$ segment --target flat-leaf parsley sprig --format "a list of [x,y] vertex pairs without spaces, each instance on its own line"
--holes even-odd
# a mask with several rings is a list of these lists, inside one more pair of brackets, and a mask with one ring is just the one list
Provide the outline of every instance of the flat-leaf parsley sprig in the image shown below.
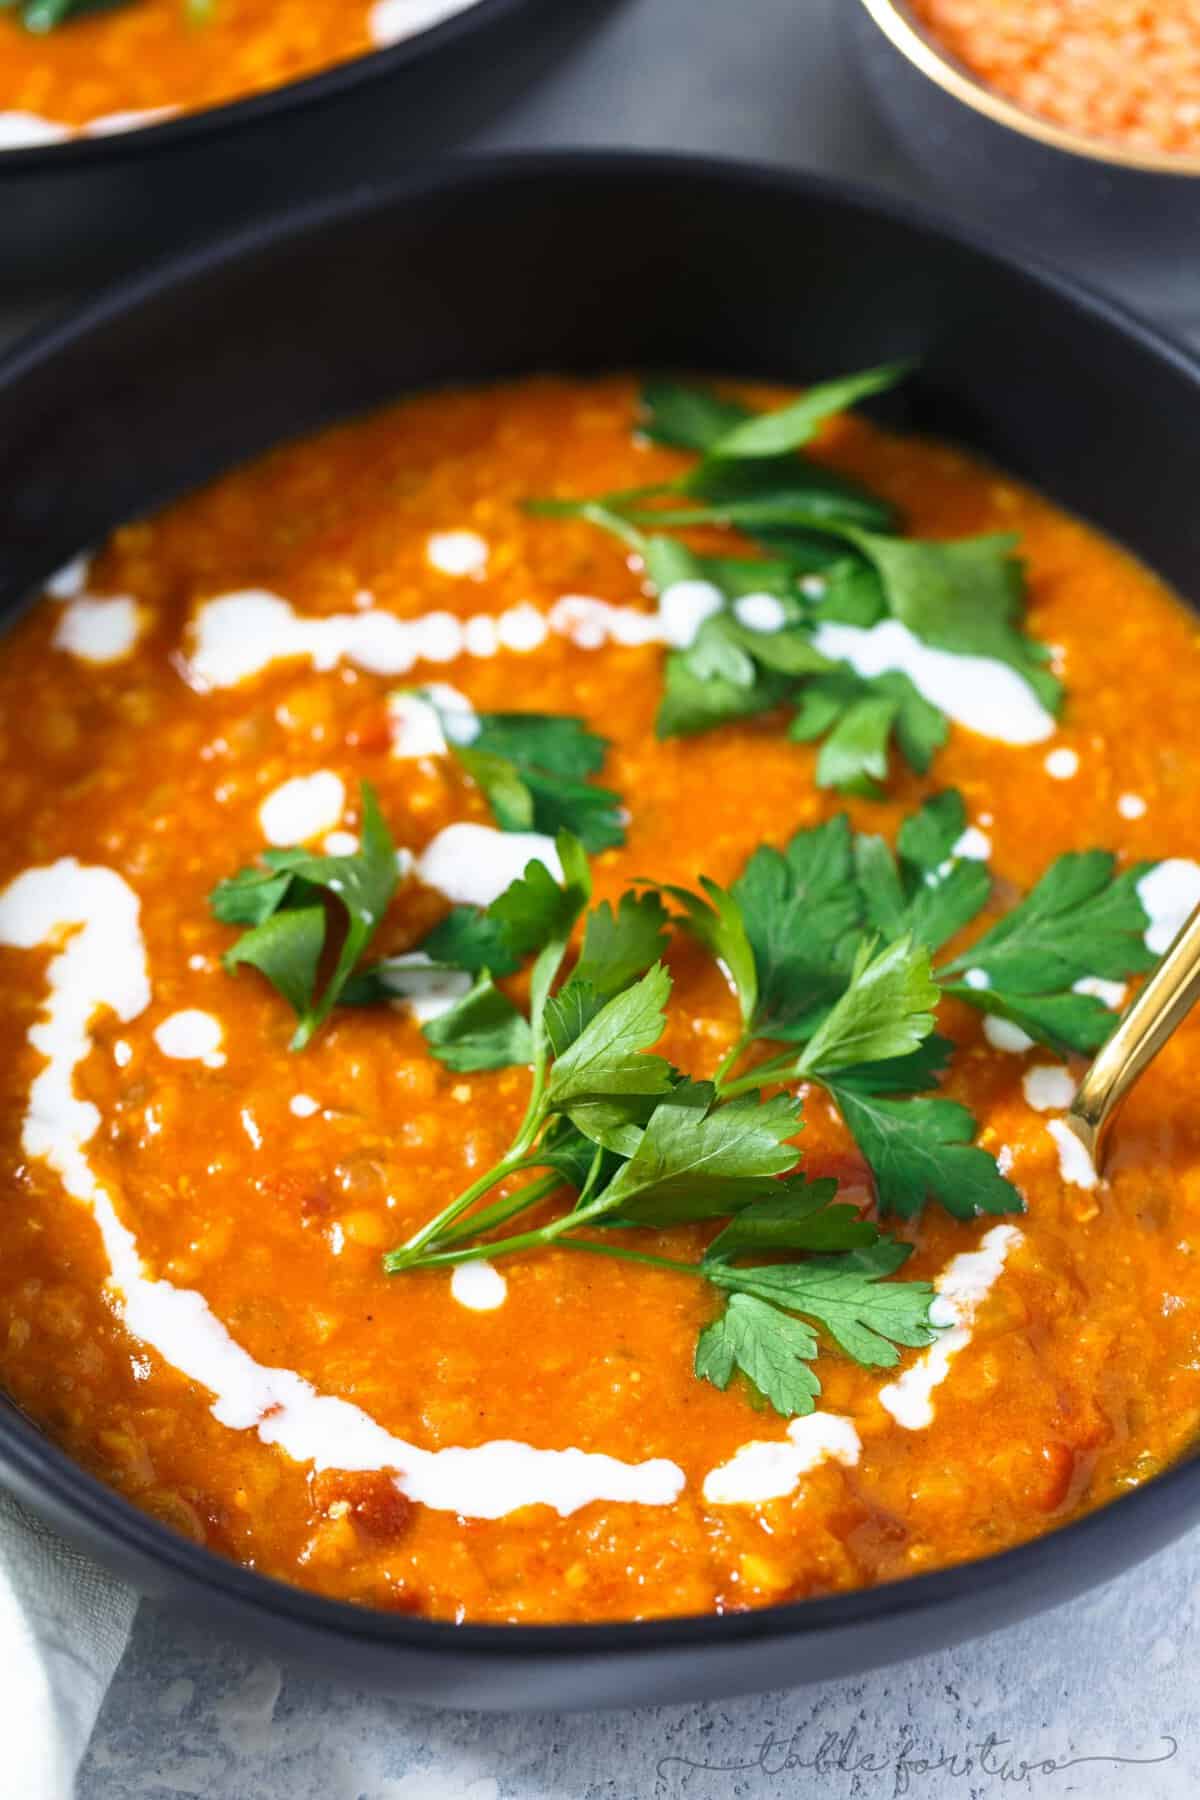
[[[910,1252],[836,1198],[835,1182],[809,1182],[798,1169],[799,1102],[784,1093],[766,1099],[753,1089],[722,1097],[712,1083],[693,1080],[656,1053],[673,984],[662,962],[666,911],[652,893],[632,894],[588,913],[579,960],[553,993],[571,928],[588,903],[590,884],[580,847],[563,833],[557,843],[565,879],[560,888],[536,861],[490,910],[525,928],[525,950],[533,953],[526,1047],[532,1070],[529,1104],[505,1155],[383,1261],[390,1274],[560,1246],[580,1253],[620,1258],[703,1281],[739,1303],[720,1347],[708,1326],[697,1349],[697,1373],[724,1386],[739,1367],[785,1415],[811,1411],[820,1386],[811,1365],[818,1352],[818,1332],[860,1362],[891,1368],[902,1348],[932,1342],[929,1283],[890,1281]],[[884,979],[875,1028],[866,1027],[860,991],[877,977],[864,969],[840,1020],[825,1035],[831,1060],[852,1056],[854,1042],[874,1050],[905,1046],[933,1020],[904,1022],[927,994]],[[700,1261],[678,1261],[640,1249],[630,1230],[714,1220],[727,1221]],[[545,1222],[499,1237],[491,1235],[565,1187],[575,1190],[574,1205]],[[468,1036],[475,1027],[464,1006],[457,1025]],[[743,1268],[737,1257],[785,1257]]]
[[[959,1218],[1020,1209],[1020,1197],[989,1154],[976,1146],[977,1123],[966,1106],[934,1095],[954,1047],[918,1023],[947,995],[1016,1024],[1055,1054],[1094,1054],[1112,1030],[1116,1016],[1094,995],[1078,988],[1093,977],[1124,981],[1154,965],[1144,937],[1149,921],[1137,891],[1146,863],[1118,872],[1114,856],[1100,851],[1061,855],[1017,906],[949,960],[936,963],[934,955],[983,913],[993,888],[987,865],[967,853],[966,809],[956,790],[934,796],[900,827],[895,854],[879,837],[854,833],[845,814],[795,835],[785,849],[759,848],[727,893],[708,881],[701,896],[667,888],[679,923],[725,963],[738,993],[743,1030],[718,1069],[718,1090],[730,1096],[768,1082],[814,1081],[832,1097],[872,1171],[881,1212],[912,1217],[931,1196]],[[909,1011],[881,1012],[892,1041],[879,1034],[880,998],[907,996]]]
[[[942,961],[945,946],[979,924],[991,904],[992,878],[972,849],[960,795],[937,794],[901,825],[895,849],[840,817],[796,834],[783,849],[761,845],[728,890],[705,878],[696,890],[646,884],[593,907],[585,847],[567,830],[556,838],[561,880],[537,859],[488,908],[454,907],[415,953],[425,966],[461,977],[468,990],[423,1028],[433,1056],[454,1071],[527,1065],[531,1082],[525,1112],[504,1155],[383,1259],[389,1274],[558,1247],[578,1253],[627,1260],[707,1283],[726,1303],[697,1343],[696,1373],[724,1387],[737,1370],[784,1414],[811,1410],[820,1387],[812,1365],[822,1341],[868,1366],[893,1367],[902,1348],[932,1342],[929,1283],[894,1281],[910,1250],[799,1167],[800,1101],[791,1090],[817,1084],[833,1099],[873,1174],[879,1213],[912,1217],[932,1198],[960,1219],[1021,1209],[1021,1197],[977,1139],[970,1109],[937,1093],[954,1047],[935,1028],[944,995],[1007,1018],[1058,1054],[1096,1049],[1115,1017],[1083,984],[1090,976],[1125,980],[1152,965],[1138,885],[1149,865],[1120,870],[1104,851],[1062,855],[1018,905]],[[363,849],[351,859],[275,850],[215,891],[218,915],[249,928],[226,961],[256,963],[294,1006],[304,1042],[335,1002],[366,1004],[392,995],[412,956],[356,966],[395,884],[395,852],[370,789],[363,786]],[[736,990],[742,1029],[710,1080],[696,1080],[659,1054],[673,982],[663,960],[672,928],[685,930],[723,964]],[[688,1262],[642,1248],[636,1232],[686,1224],[719,1226],[701,1257]],[[318,993],[317,972],[334,906],[346,914],[332,974]],[[520,969],[528,973],[526,1005],[497,984]]]
[[[1057,714],[1063,697],[1046,648],[1023,633],[1024,580],[1012,537],[995,535],[943,542],[901,537],[891,506],[802,453],[824,422],[856,401],[894,386],[909,366],[895,363],[820,385],[775,411],[759,414],[707,388],[654,380],[643,386],[640,428],[655,443],[699,454],[699,462],[671,480],[581,500],[559,497],[528,500],[526,509],[540,516],[583,519],[616,534],[643,559],[648,582],[660,596],[677,581],[705,582],[716,602],[690,644],[669,651],[657,727],[660,737],[693,734],[784,706],[791,708],[790,735],[798,741],[820,741],[817,785],[860,795],[877,795],[887,776],[892,747],[921,774],[948,737],[948,720],[900,669],[862,676],[838,651],[842,639],[821,627],[871,628],[891,619],[929,648],[996,660],[1013,667],[1048,713]],[[668,532],[695,527],[732,529],[759,544],[763,557],[699,555]]]
[[[361,784],[361,848],[348,855],[325,855],[299,847],[263,850],[260,861],[218,884],[209,898],[216,919],[248,928],[222,957],[227,970],[253,965],[298,1014],[292,1049],[306,1048],[335,1005],[358,1006],[404,997],[439,974],[471,976],[474,983],[449,1027],[434,1018],[425,1029],[432,1047],[447,1046],[443,1061],[463,1071],[527,1061],[527,1026],[494,982],[520,967],[527,931],[503,904],[486,916],[467,906],[454,908],[416,952],[359,966],[398,883],[397,851],[369,783]],[[596,852],[624,843],[627,814],[617,793],[590,780],[603,766],[609,743],[573,716],[530,712],[476,713],[453,690],[436,686],[397,693],[393,705],[415,704],[433,725],[433,744],[456,761],[484,795],[501,830],[554,835],[565,828],[587,851]],[[322,987],[318,975],[340,925],[342,934],[334,968]]]
[[[977,1122],[967,1107],[937,1094],[954,1046],[935,1031],[937,1010],[944,995],[1011,1019],[1058,1055],[1093,1052],[1116,1023],[1112,1012],[1077,983],[1098,972],[1112,980],[1142,973],[1153,961],[1143,942],[1148,920],[1136,890],[1146,864],[1118,873],[1113,858],[1101,851],[1061,856],[1020,903],[956,956],[935,964],[935,954],[986,911],[993,885],[986,864],[965,852],[966,814],[960,794],[937,794],[901,826],[895,853],[879,837],[854,833],[844,814],[795,835],[784,849],[760,846],[728,891],[705,879],[698,890],[645,887],[589,915],[581,956],[567,982],[545,1001],[547,1044],[573,1061],[572,1042],[618,988],[660,958],[671,921],[694,937],[727,969],[738,996],[742,1029],[703,1092],[721,1106],[777,1085],[817,1084],[834,1100],[873,1173],[881,1211],[911,1217],[932,1197],[959,1218],[1021,1210],[1020,1196],[990,1154],[976,1145]],[[629,1154],[640,1146],[647,1102],[573,1092],[568,1121],[608,1153]],[[433,1053],[452,1067],[476,1037],[475,1004],[468,999],[441,1019]],[[481,932],[501,924],[511,901],[505,895],[477,920]],[[675,1073],[670,1103],[676,1109],[701,1090]],[[441,1234],[436,1221],[421,1236],[425,1246]]]
[[[543,980],[531,1003],[529,1044],[540,1041],[530,1104],[509,1154],[384,1261],[390,1273],[559,1247],[638,1262],[707,1281],[727,1302],[697,1343],[696,1373],[723,1386],[738,1370],[783,1413],[809,1411],[820,1388],[812,1366],[822,1338],[865,1365],[892,1366],[902,1346],[930,1341],[927,1286],[893,1281],[909,1250],[836,1196],[836,1183],[805,1178],[794,1145],[802,1108],[781,1086],[819,1084],[836,1104],[873,1173],[880,1212],[912,1217],[931,1198],[959,1218],[1021,1210],[1021,1197],[976,1139],[977,1123],[969,1109],[936,1093],[953,1048],[934,1028],[943,993],[995,1011],[1019,1012],[1059,1052],[1093,1044],[1113,1025],[1113,1014],[1072,986],[1090,959],[1114,976],[1144,969],[1146,917],[1136,894],[1141,868],[1118,874],[1105,853],[1062,857],[1012,912],[935,972],[934,956],[987,908],[993,884],[984,863],[963,853],[967,817],[959,794],[937,795],[901,826],[895,853],[877,837],[854,834],[845,815],[796,835],[783,850],[761,846],[728,891],[705,879],[697,890],[645,887],[587,915],[581,956],[561,987]],[[657,1055],[671,982],[660,960],[670,922],[692,934],[728,971],[738,997],[743,1029],[710,1082],[692,1080]],[[698,1261],[680,1262],[639,1248],[630,1228],[724,1222]],[[467,1005],[433,1053],[450,1062],[476,1027]],[[572,1188],[576,1200],[547,1221],[512,1230],[521,1215]],[[532,865],[518,888],[547,879]],[[576,863],[573,882],[582,897],[584,870]]]

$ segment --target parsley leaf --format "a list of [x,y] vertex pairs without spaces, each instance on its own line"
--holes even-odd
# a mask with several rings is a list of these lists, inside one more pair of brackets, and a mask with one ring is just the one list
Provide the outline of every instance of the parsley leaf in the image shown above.
[[949,728],[945,716],[920,695],[907,676],[895,671],[868,678],[861,677],[847,665],[838,665],[808,681],[795,696],[796,711],[788,732],[795,741],[809,742],[830,733],[817,761],[816,785],[875,799],[888,772],[888,749],[893,738],[907,761],[919,774],[926,771],[936,751],[946,743]]
[[[362,953],[386,911],[397,882],[396,848],[382,817],[373,789],[364,781],[361,791],[361,848],[349,856],[326,856],[299,849],[270,849],[262,853],[262,869],[244,869],[214,889],[209,901],[215,916],[224,922],[246,924],[250,927],[223,956],[227,970],[245,963],[260,970],[297,1013],[299,1021],[290,1047],[304,1048],[341,996]],[[318,996],[319,967],[326,944],[331,909],[343,914],[343,934],[334,967]]]
[[758,993],[758,977],[755,954],[747,934],[743,910],[736,898],[702,875],[700,882],[705,898],[700,897],[681,887],[669,885],[662,888],[684,909],[676,920],[725,967],[734,983],[744,1023],[749,1026],[756,1012]]
[[1010,536],[997,535],[947,541],[902,539],[863,531],[851,526],[842,533],[868,556],[882,579],[891,613],[925,643],[951,652],[989,658],[1009,665],[1023,677],[1049,711],[1058,712],[1062,697],[1061,685],[1048,669],[1049,652],[1017,629],[1024,598],[1023,568],[1014,554],[1015,540]]
[[514,946],[510,930],[503,920],[495,917],[491,910],[482,910],[469,906],[455,906],[422,940],[420,949],[434,962],[474,973],[487,969],[495,976],[502,977],[514,973],[519,966],[521,958]]
[[754,458],[779,455],[808,443],[831,417],[850,408],[860,400],[897,384],[912,368],[909,362],[897,362],[831,380],[809,387],[799,398],[783,407],[733,423],[704,449],[714,458]]
[[747,685],[719,673],[705,672],[703,662],[698,670],[690,654],[673,652],[666,659],[664,693],[656,719],[655,731],[659,738],[696,735],[722,725],[756,717],[782,703],[788,696],[790,684],[787,677],[765,670]]
[[917,1050],[934,1029],[933,1010],[941,996],[931,976],[928,951],[904,937],[878,951],[865,939],[858,947],[848,986],[796,1060],[799,1073],[827,1079],[833,1071],[855,1065],[902,1058]]
[[725,1390],[738,1369],[778,1412],[785,1416],[805,1416],[814,1410],[821,1384],[810,1366],[818,1354],[817,1336],[810,1325],[749,1294],[731,1294],[722,1313],[699,1333],[693,1367],[697,1377]]
[[220,882],[209,895],[210,908],[215,918],[224,923],[257,926],[265,922],[276,911],[294,881],[289,873],[278,873],[272,868],[251,866],[239,870],[235,875]]
[[313,997],[326,930],[326,908],[319,902],[308,905],[296,905],[273,914],[245,934],[222,956],[223,965],[229,973],[242,963],[257,968],[278,991],[301,1020],[290,1047],[300,1049],[312,1035]]
[[1143,941],[1149,921],[1136,888],[1150,864],[1140,863],[1117,875],[1115,859],[1106,852],[1094,851],[1060,856],[1024,899],[967,949],[938,971],[949,992],[977,1009],[1009,1020],[1037,1041],[1062,1054],[1091,1054],[1101,1047],[1116,1023],[1115,1015],[1093,995],[1072,992],[1075,983],[1089,976],[1120,980],[1152,969],[1156,960]]
[[1063,1056],[1073,1054],[1092,1055],[1102,1047],[1115,1028],[1118,1016],[1096,996],[1074,992],[1028,996],[979,989],[961,984],[950,984],[944,991],[984,1013],[1003,1018],[1024,1031],[1030,1038]]
[[[896,384],[907,368],[897,364],[814,386],[790,404],[761,415],[708,389],[661,381],[648,382],[643,390],[644,429],[653,441],[702,453],[703,459],[693,470],[658,489],[659,494],[699,495],[719,509],[723,519],[768,537],[772,530],[827,517],[869,528],[888,529],[893,517],[891,508],[837,472],[791,454],[810,441],[828,419],[868,396]],[[665,522],[687,522],[683,516],[664,515]],[[656,514],[647,510],[642,522],[653,525]]]
[[876,1095],[893,1094],[912,1094],[936,1087],[950,1063],[955,1047],[951,1040],[935,1033],[923,1041],[919,1048],[905,1055],[857,1065],[849,1074],[840,1076],[839,1081],[853,1080],[856,1089]]
[[1025,1210],[1019,1193],[1000,1173],[993,1156],[973,1144],[977,1124],[967,1108],[948,1099],[890,1099],[871,1092],[851,1076],[825,1080],[853,1136],[869,1163],[876,1182],[880,1211],[911,1218],[919,1212],[931,1194],[955,1217],[966,1220],[980,1213],[1002,1213]]
[[820,751],[817,768],[817,785],[869,798],[878,797],[888,772],[888,746],[897,718],[900,703],[884,694],[866,694],[850,701],[831,730]]
[[652,890],[639,893],[627,892],[621,896],[615,913],[607,900],[588,913],[580,954],[570,979],[588,983],[605,999],[619,991],[661,959],[666,949],[668,916],[660,898]]
[[545,1006],[545,1027],[550,1046],[555,1056],[562,1056],[604,1007],[605,999],[588,980],[571,979],[558,993],[550,996]]
[[588,780],[602,767],[608,747],[607,739],[589,731],[578,717],[527,712],[464,714],[439,704],[436,690],[417,689],[417,696],[438,714],[447,747],[484,794],[501,829],[556,834],[561,829],[569,830],[593,853],[625,842],[624,818],[619,795]]
[[1065,990],[1087,975],[1117,980],[1152,968],[1156,960],[1143,941],[1150,922],[1136,889],[1150,865],[1142,862],[1116,875],[1116,857],[1098,850],[1060,855],[1021,902],[940,972],[949,977],[975,968],[986,974],[994,988],[1015,995],[1038,995]]
[[776,1184],[770,1179],[794,1167],[798,1153],[791,1140],[800,1128],[797,1104],[786,1094],[764,1102],[756,1094],[746,1095],[719,1106],[713,1105],[710,1089],[708,1110],[673,1099],[654,1108],[635,1150],[605,1192],[611,1208],[623,1221],[656,1226],[722,1216],[747,1201],[768,1195]]
[[[654,441],[699,453],[699,463],[670,481],[587,500],[530,501],[529,511],[586,518],[617,532],[644,555],[648,577],[661,591],[683,578],[711,581],[726,603],[701,626],[693,643],[669,652],[657,728],[659,736],[687,735],[754,718],[786,704],[795,709],[789,733],[798,741],[824,740],[817,761],[817,785],[864,797],[880,798],[893,746],[917,773],[924,773],[949,735],[949,720],[899,669],[867,677],[817,651],[817,628],[834,620],[866,631],[890,615],[923,642],[953,654],[998,660],[1018,672],[1046,708],[1057,712],[1063,691],[1048,667],[1050,653],[1020,628],[1025,584],[1011,538],[995,535],[947,542],[901,538],[891,507],[844,477],[798,453],[829,416],[900,379],[907,365],[895,364],[819,385],[783,407],[759,415],[707,388],[667,381],[648,382],[643,394],[646,432]],[[769,553],[756,580],[748,558],[698,556],[662,532],[691,526],[737,529],[755,538]],[[755,630],[737,615],[737,601],[755,593],[782,603],[777,625]]]
[[539,1148],[539,1159],[562,1176],[565,1182],[577,1190],[583,1191],[590,1178],[598,1174],[600,1187],[610,1179],[620,1160],[614,1153],[603,1149],[582,1133],[566,1117],[558,1116],[550,1124]]
[[[757,1000],[751,1021],[756,1035],[787,1040],[808,1035],[816,1016],[843,992],[850,974],[862,915],[855,881],[851,829],[844,814],[821,825],[795,834],[783,851],[765,845],[754,852],[730,890],[750,945],[756,969]],[[722,949],[716,952],[735,968]]]
[[[894,521],[893,509],[856,483],[819,464],[789,454],[739,461],[715,451],[675,484],[678,492],[701,497],[729,524],[739,526],[771,548],[778,538],[785,541],[790,527],[812,527],[826,520],[886,531]],[[645,524],[653,523],[660,515],[649,508],[636,516]],[[682,515],[663,512],[662,521],[686,522]],[[778,415],[763,414],[748,423],[762,424]]]
[[[491,978],[513,974],[530,955],[549,953],[533,1018],[538,1018],[572,929],[590,894],[590,873],[577,839],[561,832],[556,843],[565,879],[560,885],[538,858],[530,861],[523,872],[486,910],[457,906],[425,937],[415,951],[382,960],[354,974],[339,997],[344,1005],[367,1005],[399,997],[420,997],[434,974],[450,980],[464,976],[463,992],[452,1009],[424,1029],[434,1055],[449,1068],[465,1068],[470,1065],[455,1058],[465,1054],[487,1054],[488,1060],[472,1066],[493,1068],[530,1061],[525,1035],[513,1020],[525,1022],[503,995],[494,989]],[[456,1047],[460,1030],[473,1040],[478,1029],[488,1037],[487,1048],[461,1051]]]
[[774,1191],[736,1213],[730,1224],[711,1242],[705,1257],[710,1260],[745,1255],[763,1256],[779,1250],[828,1253],[847,1250],[872,1243],[878,1235],[876,1227],[849,1204],[834,1203],[838,1183],[830,1179],[811,1181],[798,1173],[774,1184]]
[[553,1065],[546,1096],[551,1108],[571,1114],[580,1102],[599,1097],[663,1094],[670,1087],[670,1066],[662,1058],[644,1054],[661,1036],[665,1027],[665,1004],[671,988],[670,978],[662,965],[657,965],[635,985],[606,1002]]
[[660,960],[666,949],[666,912],[656,894],[628,892],[622,895],[615,913],[607,900],[587,914],[580,956],[567,982],[546,1003],[546,1027],[554,1054],[560,1057],[609,1000]]
[[967,829],[965,808],[958,792],[952,789],[932,797],[899,827],[896,859],[882,839],[861,835],[856,842],[857,873],[870,924],[889,939],[907,934],[931,950],[937,949],[979,913],[990,893],[991,879],[985,862],[962,856],[957,848]]
[[736,426],[754,416],[750,408],[738,401],[720,396],[711,388],[679,383],[668,379],[650,379],[643,383],[640,400],[641,411],[640,430],[653,442],[669,447],[704,452]]
[[588,730],[579,718],[569,715],[544,714],[532,712],[479,713],[468,746],[511,762],[520,771],[544,771],[554,775],[581,779],[600,770],[609,747],[607,739]]
[[782,1265],[735,1267],[718,1262],[705,1265],[709,1280],[716,1286],[764,1300],[815,1321],[854,1360],[866,1366],[893,1367],[899,1361],[898,1346],[925,1347],[937,1334],[927,1318],[934,1291],[928,1282],[889,1283],[885,1281],[910,1255],[909,1245],[882,1238],[873,1245],[841,1255]]
[[661,378],[646,380],[641,391],[642,430],[653,442],[727,458],[761,458],[793,450],[810,441],[828,419],[854,405],[859,400],[898,384],[913,365],[899,362],[812,385],[795,401],[765,414],[756,414],[742,402],[719,395],[711,388]]
[[533,1063],[533,1038],[528,1021],[509,998],[495,986],[486,970],[478,977],[470,992],[445,1012],[423,1025],[423,1033],[438,1061],[455,1072],[473,1072]]
[[[565,883],[558,883],[544,863],[532,858],[523,871],[489,906],[486,915],[492,926],[501,932],[512,954],[520,959],[561,938],[563,946],[590,893],[590,878],[585,861],[577,858],[572,869],[564,865]],[[563,834],[559,841],[560,859],[567,834]]]

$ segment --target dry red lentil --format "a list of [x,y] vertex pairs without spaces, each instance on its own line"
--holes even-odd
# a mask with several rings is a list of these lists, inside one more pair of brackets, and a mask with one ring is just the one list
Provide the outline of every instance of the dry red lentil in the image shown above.
[[975,76],[1022,107],[1059,126],[1141,150],[1183,155],[1200,153],[1200,4],[1195,0],[1032,0],[912,0],[913,13]]

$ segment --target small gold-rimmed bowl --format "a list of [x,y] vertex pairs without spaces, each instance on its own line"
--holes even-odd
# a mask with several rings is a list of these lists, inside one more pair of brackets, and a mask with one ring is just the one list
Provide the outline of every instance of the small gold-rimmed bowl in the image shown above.
[[880,114],[911,161],[971,218],[1019,238],[1057,260],[1084,261],[1114,272],[1170,273],[1172,292],[1158,296],[1172,312],[1200,316],[1200,266],[1192,254],[1200,226],[1200,156],[1148,150],[1074,130],[1032,113],[991,88],[962,64],[917,21],[905,0],[854,0],[842,9],[851,29],[859,63]]

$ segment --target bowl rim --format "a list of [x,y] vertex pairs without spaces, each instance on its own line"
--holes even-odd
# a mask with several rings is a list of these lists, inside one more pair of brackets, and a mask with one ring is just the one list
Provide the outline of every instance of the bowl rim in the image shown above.
[[859,0],[869,17],[904,59],[956,101],[998,125],[1044,145],[1103,165],[1180,178],[1200,176],[1200,153],[1178,154],[1129,147],[1054,123],[1017,104],[988,85],[939,42],[931,31],[918,24],[904,0]]
[[469,0],[457,10],[390,45],[370,48],[291,81],[192,110],[182,110],[151,123],[93,135],[81,133],[50,143],[0,148],[0,180],[11,174],[54,172],[132,159],[143,150],[175,150],[220,133],[253,126],[278,115],[323,105],[365,84],[387,78],[439,54],[529,8],[535,0]]
[[[1081,1589],[1131,1568],[1188,1527],[1200,1511],[1200,1456],[1181,1461],[1093,1511],[1010,1548],[898,1580],[734,1613],[709,1613],[581,1623],[459,1623],[387,1611],[328,1597],[246,1566],[181,1536],[88,1473],[4,1396],[0,1394],[0,1467],[5,1479],[87,1543],[126,1553],[122,1561],[158,1564],[194,1593],[219,1594],[228,1612],[304,1631],[312,1639],[378,1644],[380,1650],[426,1651],[536,1665],[563,1655],[636,1656],[755,1640],[805,1639],[898,1616],[927,1614],[1016,1585],[1054,1588],[1068,1538],[1081,1565],[1105,1565]],[[203,277],[413,200],[550,178],[595,183],[631,177],[717,183],[778,194],[801,204],[814,199],[939,240],[1030,282],[1135,343],[1191,385],[1200,407],[1200,358],[1121,303],[1033,257],[921,205],[838,177],[732,158],[677,152],[570,148],[433,159],[390,179],[280,210],[260,221],[184,250],[114,284],[64,318],[26,334],[0,356],[0,405],[11,386],[72,349],[78,351],[97,329]],[[1134,1547],[1113,1558],[1097,1550],[1121,1536]]]

